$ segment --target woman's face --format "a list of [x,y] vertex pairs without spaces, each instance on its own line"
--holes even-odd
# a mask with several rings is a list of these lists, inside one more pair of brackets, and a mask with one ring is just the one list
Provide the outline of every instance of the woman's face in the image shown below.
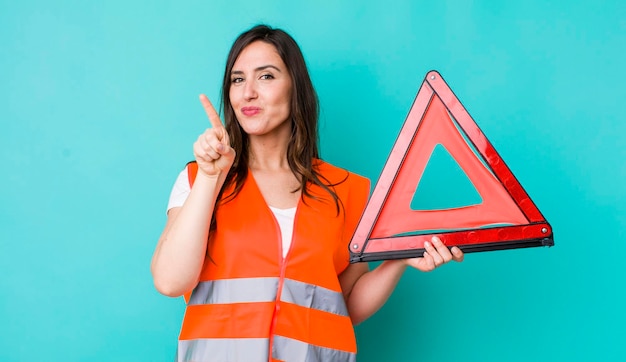
[[244,48],[234,63],[230,76],[231,85],[229,92],[230,102],[239,123],[245,132],[251,136],[281,135],[289,137],[291,131],[290,116],[292,81],[286,66],[274,46],[262,41],[255,41]]

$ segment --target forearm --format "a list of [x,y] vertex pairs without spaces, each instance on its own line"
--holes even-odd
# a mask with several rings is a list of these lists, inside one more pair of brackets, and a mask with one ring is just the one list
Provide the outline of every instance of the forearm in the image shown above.
[[392,293],[401,277],[407,266],[402,260],[390,260],[382,262],[377,268],[362,275],[356,282],[348,298],[348,307],[353,324],[357,325],[367,319],[382,307]]
[[209,234],[210,221],[212,217],[215,203],[222,183],[221,179],[204,176],[199,172],[188,197],[173,219],[169,221],[159,241],[152,260],[151,268],[155,286],[159,292],[169,296],[179,296],[192,289],[196,284],[204,262]]

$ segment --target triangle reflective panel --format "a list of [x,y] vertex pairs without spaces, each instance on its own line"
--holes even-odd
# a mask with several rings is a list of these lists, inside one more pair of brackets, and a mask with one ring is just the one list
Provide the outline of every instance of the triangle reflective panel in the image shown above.
[[[350,244],[351,262],[372,261],[423,256],[425,242],[437,235],[447,247],[457,246],[465,252],[472,252],[554,245],[552,228],[491,144],[437,71],[430,71],[423,82],[356,229]],[[458,205],[432,209],[416,208],[415,203],[421,198],[420,187],[428,188],[427,177],[422,177],[429,161],[436,155],[446,155],[452,165],[456,162],[475,190],[476,195],[468,205]],[[449,191],[439,190],[444,195]]]

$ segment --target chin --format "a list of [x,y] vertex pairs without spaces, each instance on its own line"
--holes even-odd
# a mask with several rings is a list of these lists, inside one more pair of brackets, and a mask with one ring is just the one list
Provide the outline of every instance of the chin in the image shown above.
[[265,127],[258,127],[246,125],[242,125],[242,128],[245,133],[249,135],[261,135],[265,133],[266,133]]

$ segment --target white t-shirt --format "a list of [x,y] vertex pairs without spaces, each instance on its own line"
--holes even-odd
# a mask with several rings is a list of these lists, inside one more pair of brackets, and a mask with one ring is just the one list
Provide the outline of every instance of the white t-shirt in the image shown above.
[[[283,257],[286,257],[292,242],[293,227],[295,218],[296,207],[285,209],[279,209],[271,206],[269,207],[278,223],[281,231],[282,249]],[[190,188],[188,178],[188,171],[186,166],[185,168],[178,176],[172,189],[167,207],[167,211],[175,207],[182,207],[190,192]]]
[[281,232],[282,245],[282,249],[283,259],[287,254],[291,245],[292,239],[294,221],[295,217],[296,207],[291,208],[287,209],[280,209],[270,206],[271,211],[273,212],[276,219],[279,225]]

